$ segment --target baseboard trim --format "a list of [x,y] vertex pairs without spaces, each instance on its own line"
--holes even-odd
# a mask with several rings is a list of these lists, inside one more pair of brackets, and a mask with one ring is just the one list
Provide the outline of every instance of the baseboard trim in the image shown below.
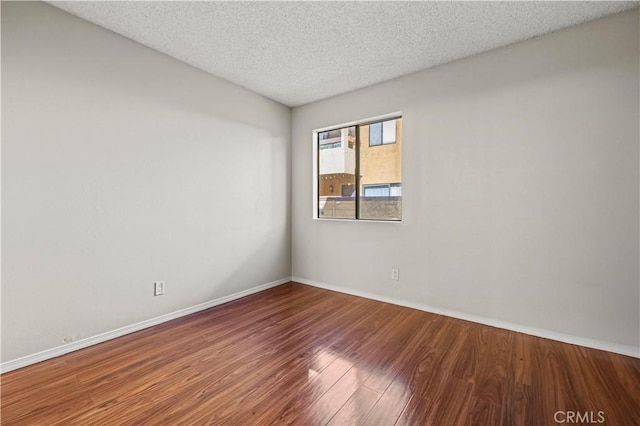
[[128,334],[188,315],[225,303],[286,283],[291,281],[291,276],[264,284],[226,296],[159,316],[133,324],[57,347],[49,349],[36,353],[2,363],[0,363],[0,373],[4,373],[56,357]]
[[347,294],[397,305],[468,321],[499,328],[557,341],[615,353],[633,357],[640,358],[640,348],[580,337],[533,327],[529,327],[475,315],[462,313],[457,311],[435,307],[430,305],[397,299],[344,287],[336,286],[307,279],[293,276],[292,281],[316,287]]

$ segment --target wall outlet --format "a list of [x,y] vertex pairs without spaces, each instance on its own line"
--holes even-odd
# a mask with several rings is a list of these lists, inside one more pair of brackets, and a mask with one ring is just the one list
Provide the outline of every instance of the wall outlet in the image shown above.
[[399,279],[399,269],[397,268],[393,268],[391,271],[391,279],[394,280],[398,281]]
[[84,338],[84,333],[77,333],[77,334],[69,336],[63,337],[62,340],[63,343],[67,344],[80,340]]
[[163,281],[158,281],[154,282],[154,296],[156,296],[163,295],[165,291],[165,282]]

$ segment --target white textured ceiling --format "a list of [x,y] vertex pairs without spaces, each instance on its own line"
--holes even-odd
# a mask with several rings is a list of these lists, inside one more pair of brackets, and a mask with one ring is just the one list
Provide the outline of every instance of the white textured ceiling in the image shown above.
[[640,2],[364,2],[238,2],[88,1],[50,2],[50,4],[199,68],[289,106],[298,106],[499,47],[638,6]]

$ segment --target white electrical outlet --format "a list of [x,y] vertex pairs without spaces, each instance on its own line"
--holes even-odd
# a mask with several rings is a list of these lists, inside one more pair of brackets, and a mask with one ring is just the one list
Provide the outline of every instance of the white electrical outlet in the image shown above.
[[398,281],[399,279],[399,269],[397,268],[393,268],[391,271],[391,279],[394,280]]
[[154,296],[156,296],[163,295],[165,291],[165,282],[163,281],[156,281],[154,284]]
[[62,342],[66,344],[67,344],[80,340],[84,338],[84,333],[77,333],[77,334],[69,336],[63,337]]

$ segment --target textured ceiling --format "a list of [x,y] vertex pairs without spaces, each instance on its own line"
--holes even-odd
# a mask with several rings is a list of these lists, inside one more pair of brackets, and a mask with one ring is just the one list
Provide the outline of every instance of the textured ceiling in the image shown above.
[[607,15],[638,6],[640,2],[337,2],[178,2],[67,1],[50,4],[199,68],[289,106],[297,106],[353,90]]

